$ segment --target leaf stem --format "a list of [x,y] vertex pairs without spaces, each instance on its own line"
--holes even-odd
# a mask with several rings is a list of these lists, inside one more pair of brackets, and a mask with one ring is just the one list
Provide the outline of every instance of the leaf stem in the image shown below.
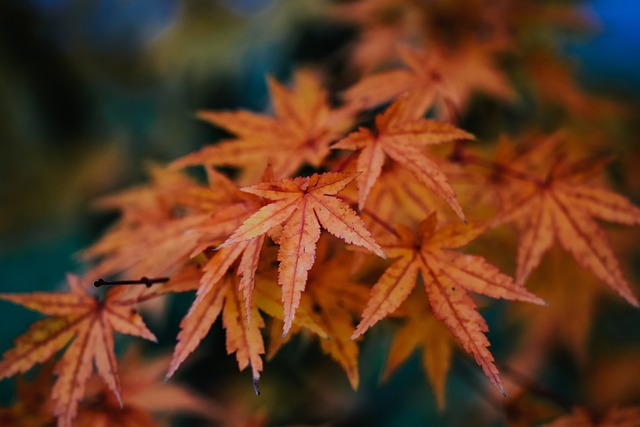
[[165,283],[169,281],[169,277],[151,278],[143,277],[138,280],[120,280],[108,281],[101,278],[95,281],[94,284],[95,287],[99,287],[107,285],[144,285],[149,289],[153,284],[160,283]]

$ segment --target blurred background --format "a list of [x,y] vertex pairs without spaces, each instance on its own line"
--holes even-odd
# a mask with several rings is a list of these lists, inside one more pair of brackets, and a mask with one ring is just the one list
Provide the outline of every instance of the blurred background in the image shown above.
[[[262,111],[269,101],[264,78],[268,73],[286,81],[296,66],[313,63],[337,69],[357,28],[330,20],[324,13],[328,0],[4,0],[0,2],[0,292],[22,292],[60,288],[66,272],[83,272],[75,254],[98,237],[116,216],[92,209],[92,201],[102,195],[145,181],[145,168],[152,162],[165,163],[220,137],[219,131],[194,119],[197,109],[240,108]],[[365,342],[362,358],[363,391],[353,394],[335,364],[322,364],[332,375],[318,379],[317,389],[288,403],[299,408],[276,410],[289,425],[302,408],[312,406],[317,400],[344,401],[344,425],[359,423],[383,425],[423,425],[431,420],[456,423],[461,414],[440,415],[416,357],[383,387],[376,383],[387,341],[375,338]],[[640,107],[640,3],[635,0],[592,0],[580,4],[598,20],[596,30],[591,36],[562,41],[563,52],[580,61],[579,76],[585,87]],[[3,302],[0,308],[0,348],[3,352],[37,315]],[[264,381],[285,381],[312,359],[317,363],[325,356],[294,353],[266,366]],[[252,394],[249,377],[238,373],[232,359],[225,356],[222,332],[217,330],[206,345],[214,352],[219,367],[209,369],[209,375],[242,376],[242,384]],[[449,386],[460,403],[477,394],[456,372],[479,369],[456,362]],[[178,301],[161,333],[165,343],[173,343],[179,319],[190,300]],[[211,376],[188,376],[184,377],[203,390],[221,388]],[[3,404],[11,400],[11,380],[0,383]],[[632,199],[640,201],[640,182],[631,182]],[[298,420],[315,424],[332,421],[315,413],[314,418]],[[191,374],[212,361],[195,362]],[[264,402],[277,405],[278,396],[264,397]],[[295,380],[288,389],[296,397]],[[323,389],[331,379],[338,385]],[[500,354],[500,340],[496,339],[496,354]],[[638,315],[624,312],[638,323]],[[640,336],[630,338],[637,346]]]

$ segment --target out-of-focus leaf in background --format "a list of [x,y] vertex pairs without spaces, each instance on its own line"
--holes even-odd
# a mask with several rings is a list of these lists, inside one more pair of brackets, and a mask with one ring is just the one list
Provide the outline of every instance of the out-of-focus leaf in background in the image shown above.
[[[65,271],[83,271],[72,256],[95,239],[114,218],[90,209],[95,197],[144,181],[146,161],[168,162],[224,135],[195,118],[196,110],[220,108],[262,110],[267,103],[266,75],[272,73],[285,82],[298,62],[321,58],[329,52],[339,58],[356,30],[344,24],[332,24],[323,12],[329,0],[3,0],[0,9],[0,292],[23,292],[52,289],[62,283]],[[470,388],[477,381],[461,361],[455,358],[446,390],[448,408],[462,408],[440,415],[421,370],[418,352],[381,386],[378,381],[393,329],[373,330],[361,349],[361,390],[358,395],[350,391],[343,374],[304,339],[284,347],[283,355],[264,376],[263,401],[255,403],[247,377],[238,378],[233,362],[224,358],[222,334],[217,333],[202,347],[224,361],[212,367],[212,360],[193,361],[192,369],[185,367],[185,374],[193,385],[224,396],[232,378],[231,387],[249,395],[251,404],[269,406],[269,419],[291,421],[299,418],[326,421],[327,414],[339,412],[337,425],[372,424],[381,425],[480,424],[467,410],[469,403],[481,398],[482,387]],[[599,21],[599,33],[572,43],[566,50],[583,61],[579,75],[588,86],[629,101],[640,116],[640,6],[636,0],[593,0],[583,3]],[[638,130],[638,119],[633,132],[618,133],[632,155],[620,160],[627,171],[626,185],[637,204],[640,197]],[[0,348],[10,348],[12,339],[38,317],[16,307],[3,305]],[[588,383],[590,393],[623,376],[614,360],[598,362],[595,378]],[[159,341],[173,342],[184,307],[170,308],[165,330],[158,329]],[[629,309],[610,321],[597,320],[595,334],[610,337],[621,328],[617,318],[632,319]],[[577,374],[566,363],[556,363],[555,385]],[[9,381],[0,382],[0,400],[10,401],[12,386]],[[508,354],[506,341],[490,337],[496,354]],[[635,367],[633,355],[619,354],[620,366]],[[615,312],[606,301],[594,310],[607,314]],[[591,398],[598,408],[617,403]],[[637,346],[637,333],[620,342]],[[487,314],[490,320],[501,317],[501,308]],[[628,243],[637,261],[637,239]],[[637,380],[628,385],[637,397]]]

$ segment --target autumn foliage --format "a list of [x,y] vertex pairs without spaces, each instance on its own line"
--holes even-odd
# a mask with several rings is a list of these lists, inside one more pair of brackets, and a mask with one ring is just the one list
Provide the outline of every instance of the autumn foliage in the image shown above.
[[[571,74],[545,41],[526,38],[542,25],[570,29],[580,21],[573,8],[530,1],[505,1],[501,8],[476,0],[463,9],[460,2],[361,0],[331,5],[330,19],[341,19],[358,29],[345,65],[353,79],[346,82],[312,67],[296,69],[289,85],[267,77],[271,103],[264,114],[241,110],[197,112],[199,118],[231,135],[164,166],[151,167],[149,184],[101,199],[101,207],[120,211],[120,219],[82,255],[89,267],[80,277],[69,274],[67,293],[3,293],[0,298],[46,315],[20,336],[0,361],[0,379],[19,375],[63,352],[55,364],[49,413],[56,415],[59,426],[108,424],[122,409],[122,425],[154,425],[150,413],[164,408],[136,398],[135,383],[121,371],[140,365],[140,354],[120,356],[114,349],[114,333],[156,341],[139,312],[144,302],[171,298],[174,293],[193,292],[193,299],[161,376],[169,381],[198,348],[219,317],[225,332],[227,353],[235,356],[239,370],[250,369],[256,391],[265,365],[292,336],[317,337],[319,348],[342,367],[352,387],[358,389],[360,341],[386,321],[393,325],[383,378],[391,376],[418,348],[439,408],[446,410],[446,382],[455,354],[471,356],[506,404],[519,404],[519,397],[534,390],[518,378],[534,378],[545,357],[552,334],[561,333],[559,312],[577,313],[581,337],[588,332],[592,303],[610,288],[621,303],[638,306],[637,294],[620,259],[628,248],[611,242],[605,223],[640,225],[640,210],[606,174],[616,142],[602,130],[604,121],[624,116],[623,106],[611,105],[581,91],[576,84],[556,86],[555,78],[570,79]],[[574,409],[517,422],[551,422],[551,426],[639,425],[639,407],[611,408],[598,421],[577,401]],[[495,360],[487,334],[491,324],[482,313],[498,299],[508,300],[505,316],[525,331],[509,360]],[[152,386],[161,369],[156,365],[139,367],[140,387],[158,387],[152,400],[177,398],[169,411],[188,411],[219,421],[198,395],[168,384]],[[464,126],[475,110],[494,104],[507,111],[521,109],[526,98],[532,113],[514,126]],[[96,279],[166,277],[169,281],[151,286],[114,286],[103,292],[92,287]],[[585,358],[587,344],[573,336],[572,352]],[[588,297],[565,297],[588,288]],[[548,119],[549,108],[562,113]],[[92,383],[94,370],[103,383]],[[508,390],[502,378],[512,378]],[[90,404],[104,398],[102,407]]]

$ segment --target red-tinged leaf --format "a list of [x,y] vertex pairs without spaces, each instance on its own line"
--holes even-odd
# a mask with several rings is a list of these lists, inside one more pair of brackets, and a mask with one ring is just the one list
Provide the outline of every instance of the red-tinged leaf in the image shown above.
[[173,357],[166,375],[166,379],[170,378],[184,361],[189,354],[193,352],[200,342],[206,335],[222,310],[225,296],[228,287],[230,286],[229,279],[218,280],[207,293],[203,293],[201,298],[194,301],[187,315],[185,315],[180,324],[181,329],[178,335],[178,342],[174,350]]
[[279,238],[280,249],[278,253],[280,264],[278,281],[282,288],[282,298],[284,309],[284,335],[291,326],[311,268],[315,259],[315,246],[320,236],[320,225],[332,234],[348,243],[363,247],[380,256],[385,256],[380,247],[373,239],[363,222],[351,208],[333,195],[345,188],[356,176],[355,174],[339,173],[326,173],[321,175],[315,174],[310,177],[302,177],[258,184],[243,190],[276,202],[265,206],[246,220],[221,246],[222,247],[251,239],[266,233],[275,226],[283,225]]
[[[59,426],[65,427],[70,425],[77,412],[78,403],[84,395],[85,383],[93,371],[94,362],[98,372],[112,392],[120,399],[119,382],[115,357],[113,350],[113,330],[131,335],[135,335],[155,341],[154,335],[147,329],[138,313],[134,309],[136,298],[128,299],[122,289],[110,289],[102,302],[90,296],[83,290],[77,277],[69,275],[68,279],[72,293],[37,293],[32,299],[27,295],[2,295],[3,299],[9,300],[46,314],[53,313],[55,316],[35,323],[27,333],[16,340],[16,347],[5,352],[0,367],[0,375],[4,377],[28,370],[35,364],[46,360],[72,340],[56,367],[58,378],[53,388],[52,394]],[[48,305],[43,305],[44,300],[48,300]]]
[[[234,281],[227,289],[227,292],[223,314],[223,324],[226,331],[226,348],[228,354],[235,353],[238,364],[240,370],[244,370],[247,366],[251,367],[254,384],[258,394],[257,385],[263,366],[261,355],[265,352],[264,345],[260,329],[264,327],[264,323],[257,309],[253,306],[251,314],[246,313],[245,308]],[[249,316],[253,321],[248,323]]]
[[333,149],[361,149],[356,167],[364,173],[358,178],[359,206],[363,210],[369,192],[380,175],[385,157],[389,157],[403,166],[420,182],[448,203],[460,218],[464,218],[462,210],[446,177],[437,165],[422,152],[425,146],[465,139],[473,139],[472,135],[447,123],[416,118],[406,118],[405,111],[407,106],[405,100],[401,99],[392,104],[384,113],[376,117],[376,133],[363,129],[349,135],[344,139],[333,145]]
[[408,296],[415,285],[419,271],[422,277],[427,295],[436,319],[443,321],[457,340],[467,352],[471,353],[495,386],[502,392],[502,386],[491,354],[487,348],[489,343],[484,334],[488,328],[467,291],[494,297],[544,304],[543,300],[530,293],[481,257],[462,254],[448,250],[447,247],[464,245],[477,236],[484,227],[471,225],[445,225],[438,228],[435,214],[431,214],[418,228],[418,236],[412,237],[409,230],[403,227],[398,228],[396,238],[385,239],[383,247],[389,255],[400,257],[383,274],[371,291],[371,296],[363,313],[362,319],[353,334],[352,339],[356,338],[380,320],[397,309]]

